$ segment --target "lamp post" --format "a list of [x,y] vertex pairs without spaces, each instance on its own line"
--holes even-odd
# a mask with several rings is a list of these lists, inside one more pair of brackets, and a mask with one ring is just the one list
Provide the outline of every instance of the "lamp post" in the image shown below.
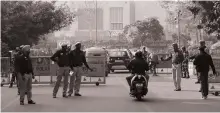
[[180,13],[182,11],[178,10],[177,18],[178,30],[178,44],[180,47],[180,17],[179,19]]
[[96,34],[95,43],[97,46],[97,0],[96,1]]

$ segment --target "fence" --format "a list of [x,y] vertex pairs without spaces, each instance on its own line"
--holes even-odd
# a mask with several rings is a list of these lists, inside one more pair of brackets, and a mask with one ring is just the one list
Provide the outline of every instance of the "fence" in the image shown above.
[[[33,80],[33,84],[51,84],[52,82],[52,76],[55,75],[56,75],[56,65],[52,63],[49,56],[38,56],[36,57],[31,57],[33,68],[35,76],[35,80]],[[7,75],[3,77],[10,77],[9,75],[13,72],[12,67],[11,59],[8,57],[2,57],[1,60],[1,76],[3,75]]]

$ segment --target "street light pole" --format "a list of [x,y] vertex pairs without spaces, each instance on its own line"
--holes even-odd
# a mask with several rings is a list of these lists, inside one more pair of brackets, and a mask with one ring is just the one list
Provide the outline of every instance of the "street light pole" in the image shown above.
[[180,10],[178,10],[177,18],[178,30],[178,44],[180,47],[180,17],[179,19],[180,14]]
[[97,44],[97,0],[96,1],[96,35],[95,44]]

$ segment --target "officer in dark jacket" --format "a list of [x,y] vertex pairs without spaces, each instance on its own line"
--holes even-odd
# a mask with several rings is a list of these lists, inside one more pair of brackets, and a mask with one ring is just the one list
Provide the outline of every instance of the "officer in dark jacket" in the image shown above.
[[70,56],[71,68],[73,72],[73,73],[70,77],[69,92],[68,90],[69,95],[67,96],[71,96],[73,92],[73,86],[75,90],[74,94],[75,93],[74,95],[77,96],[81,96],[81,94],[79,94],[80,86],[81,82],[81,78],[83,70],[82,68],[83,64],[91,71],[93,71],[88,65],[86,61],[85,54],[81,49],[81,43],[79,42],[75,44],[75,49],[70,52]]
[[17,57],[16,61],[17,59],[18,72],[18,76],[20,92],[20,105],[24,105],[24,99],[26,91],[27,93],[28,104],[35,104],[35,103],[32,99],[32,77],[34,80],[34,76],[33,69],[31,59],[29,55],[30,53],[30,47],[31,46],[27,45],[22,48],[22,54],[17,56]]
[[[16,57],[19,55],[21,55],[21,49],[18,47],[16,47],[15,54],[14,54],[12,59],[13,59],[12,63],[13,61],[13,70],[10,86],[9,84],[9,88],[12,88],[13,86],[14,81],[15,83],[15,78],[17,82],[17,86],[19,89],[18,84],[18,80],[17,76],[18,68],[16,61]],[[18,93],[19,95],[19,91],[18,89]]]
[[[205,45],[206,45],[205,42],[206,41],[201,40],[200,42],[199,40],[200,46],[201,47],[205,47],[205,52],[208,53],[208,50]],[[200,82],[200,77],[198,73],[196,71],[197,75],[196,73],[197,77],[197,82],[196,80],[195,84],[199,84]],[[192,60],[195,59],[198,54],[196,54],[190,57],[188,58]],[[201,88],[200,91],[201,93]]]
[[57,51],[56,52],[51,58],[51,60],[57,63],[59,67],[58,70],[57,80],[53,91],[53,98],[56,98],[56,95],[59,89],[60,84],[63,76],[64,78],[63,94],[63,97],[67,98],[66,94],[68,86],[68,80],[70,68],[70,56],[68,50],[67,45],[62,45],[62,49],[61,49]]
[[205,52],[205,47],[203,46],[199,48],[200,52],[196,57],[193,63],[196,67],[196,70],[200,76],[201,83],[201,87],[202,97],[203,99],[207,99],[208,91],[208,78],[209,66],[211,66],[214,76],[216,73],[216,72],[215,68],[213,64],[212,57],[208,54]]
[[[149,77],[146,73],[147,70],[148,72],[149,68],[148,63],[144,60],[143,55],[144,54],[140,51],[136,53],[135,54],[135,59],[132,60],[129,64],[127,68],[132,72],[131,76],[126,77],[126,79],[128,83],[131,88],[130,89],[132,92],[131,81],[131,80],[134,76],[134,74],[136,74],[145,75],[145,76],[147,80],[148,81],[149,79]],[[146,86],[148,86],[148,82],[147,82]]]

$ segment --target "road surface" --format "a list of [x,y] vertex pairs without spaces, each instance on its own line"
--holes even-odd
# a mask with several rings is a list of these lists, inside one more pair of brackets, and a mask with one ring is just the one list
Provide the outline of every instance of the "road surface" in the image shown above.
[[193,79],[182,79],[182,92],[173,92],[174,89],[172,80],[171,75],[162,75],[155,77],[150,76],[149,88],[149,92],[147,96],[140,102],[129,96],[129,89],[127,84],[124,78],[130,74],[126,73],[115,73],[108,76],[106,85],[94,86],[96,85],[82,85],[81,90],[82,97],[76,97],[62,98],[62,89],[61,87],[58,93],[58,98],[52,98],[52,94],[53,86],[33,86],[33,100],[38,103],[35,105],[29,105],[25,104],[24,106],[19,105],[19,96],[17,96],[17,90],[15,87],[10,89],[6,86],[1,88],[1,99],[2,97],[1,106],[1,111],[4,112],[220,112],[220,96],[217,97],[210,94],[209,98],[206,100],[201,100],[201,93],[198,93],[199,85],[194,84],[195,80]]

